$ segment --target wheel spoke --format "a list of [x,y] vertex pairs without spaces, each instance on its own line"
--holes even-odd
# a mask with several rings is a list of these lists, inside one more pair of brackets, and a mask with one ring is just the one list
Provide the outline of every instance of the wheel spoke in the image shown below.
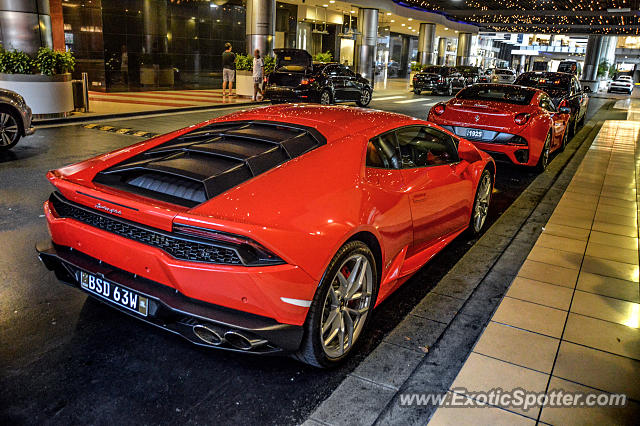
[[340,296],[345,295],[349,287],[349,282],[348,284],[347,277],[346,279],[340,270],[337,275],[337,276],[339,283],[339,294]]
[[[346,299],[352,299],[355,293],[362,288],[365,280],[368,267],[368,263],[365,259],[364,261],[360,257],[359,262],[360,269],[358,272],[357,277],[354,277],[355,282],[351,284],[346,295]],[[356,270],[355,268],[352,272],[352,276],[356,274]],[[351,282],[351,275],[350,280]]]
[[1,113],[3,114],[0,114],[0,124],[4,125],[8,121],[9,115],[5,113]]
[[322,328],[322,331],[323,335],[328,331],[330,327],[332,327],[336,318],[338,314],[338,310],[337,309],[330,311],[329,315]]
[[345,332],[345,327],[344,318],[341,314],[340,317],[340,324],[338,336],[339,336],[339,347],[340,355],[344,354]]
[[339,298],[334,287],[330,285],[329,290],[329,294],[331,298],[331,302],[332,306],[337,306],[339,303]]
[[347,339],[347,344],[350,345],[353,343],[354,327],[354,321],[351,317],[347,312],[343,312],[343,323],[344,323],[346,327]]

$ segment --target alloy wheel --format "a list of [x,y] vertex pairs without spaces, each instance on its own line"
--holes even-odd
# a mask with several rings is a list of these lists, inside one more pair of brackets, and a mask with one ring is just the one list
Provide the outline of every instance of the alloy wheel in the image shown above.
[[368,105],[371,99],[371,93],[367,90],[366,89],[362,91],[360,100],[360,104],[363,106],[364,106]]
[[320,102],[322,105],[330,105],[331,103],[331,97],[329,92],[328,91],[324,91],[321,95]]
[[0,113],[0,146],[7,146],[12,144],[15,140],[18,135],[19,130],[18,125],[15,118],[11,114],[4,112]]
[[366,321],[371,305],[373,289],[373,280],[372,267],[367,257],[361,254],[354,254],[346,259],[338,269],[332,280],[325,298],[322,314],[320,332],[320,337],[324,353],[330,358],[337,358],[342,356],[351,348],[358,338]]
[[488,211],[491,193],[491,178],[488,173],[484,173],[478,186],[475,204],[473,214],[473,225],[475,233],[479,233],[482,229],[488,215]]
[[546,168],[548,164],[549,159],[550,143],[551,136],[550,133],[547,137],[543,148],[541,154],[538,167],[540,171],[544,171]]

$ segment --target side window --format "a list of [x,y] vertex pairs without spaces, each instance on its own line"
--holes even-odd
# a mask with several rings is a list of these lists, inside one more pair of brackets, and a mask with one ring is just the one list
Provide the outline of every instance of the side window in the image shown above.
[[355,73],[348,68],[341,66],[340,69],[341,72],[339,73],[343,76],[347,76],[350,77],[355,76]]
[[324,71],[326,75],[335,76],[341,75],[340,74],[339,69],[340,68],[334,65],[333,66],[329,66],[325,67],[325,71]]
[[397,147],[397,143],[393,131],[385,134],[374,137],[368,142],[367,151],[366,166],[370,167],[392,169],[396,169],[400,168],[399,153]]
[[540,107],[550,112],[556,112],[556,110],[551,100],[548,96],[542,96],[540,102]]
[[430,127],[422,126],[417,126],[400,129],[397,132],[398,143],[401,157],[401,168],[412,168],[443,165],[453,163],[458,161],[457,149],[451,136]]
[[575,89],[576,93],[580,93],[582,90],[582,89],[581,85],[577,79],[578,78],[573,78],[573,82]]

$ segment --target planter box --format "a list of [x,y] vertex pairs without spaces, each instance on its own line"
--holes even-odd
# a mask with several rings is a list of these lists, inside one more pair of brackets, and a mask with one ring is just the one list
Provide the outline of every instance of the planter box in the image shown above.
[[253,97],[254,91],[254,86],[252,74],[252,71],[247,71],[237,70],[236,73],[236,94],[239,96]]
[[23,96],[27,104],[35,115],[65,114],[74,110],[73,93],[71,74],[63,74],[51,76],[41,75],[15,74],[0,74],[0,88],[11,90]]

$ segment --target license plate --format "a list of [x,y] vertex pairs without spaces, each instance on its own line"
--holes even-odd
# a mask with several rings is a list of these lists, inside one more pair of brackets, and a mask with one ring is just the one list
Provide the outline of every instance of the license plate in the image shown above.
[[90,293],[110,301],[118,306],[145,316],[148,314],[148,298],[141,295],[133,291],[94,275],[80,270],[79,277],[81,288]]
[[479,139],[483,139],[484,132],[481,130],[471,129],[467,129],[467,131],[466,136],[470,138]]

